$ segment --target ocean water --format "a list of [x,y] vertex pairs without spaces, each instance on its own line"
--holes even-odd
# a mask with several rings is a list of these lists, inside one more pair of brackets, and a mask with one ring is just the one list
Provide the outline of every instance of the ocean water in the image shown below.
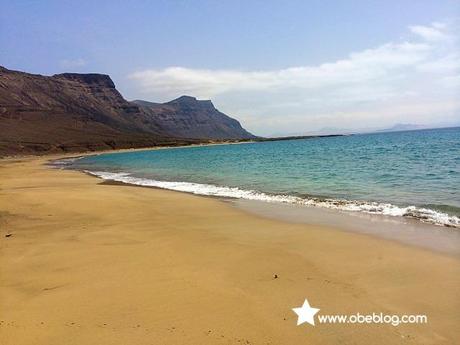
[[421,221],[460,229],[460,128],[438,129],[296,140],[180,148],[103,154],[85,157],[71,162],[68,166],[74,169],[84,170],[102,178],[140,185],[151,186],[199,194],[287,203],[349,211],[381,214],[390,216],[415,218]]

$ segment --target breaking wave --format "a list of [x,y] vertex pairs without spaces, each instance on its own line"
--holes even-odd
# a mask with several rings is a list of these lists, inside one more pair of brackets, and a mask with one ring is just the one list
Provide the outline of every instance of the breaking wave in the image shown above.
[[269,194],[252,190],[246,190],[235,187],[219,186],[209,184],[205,184],[186,182],[180,182],[160,181],[151,179],[135,177],[128,173],[120,172],[90,171],[85,172],[103,179],[143,186],[154,187],[171,190],[191,193],[201,195],[273,202],[311,206],[347,211],[398,217],[403,217],[417,219],[423,222],[437,225],[460,228],[460,218],[456,216],[452,216],[448,214],[430,209],[413,206],[401,207],[389,203],[385,203],[351,200],[322,198]]

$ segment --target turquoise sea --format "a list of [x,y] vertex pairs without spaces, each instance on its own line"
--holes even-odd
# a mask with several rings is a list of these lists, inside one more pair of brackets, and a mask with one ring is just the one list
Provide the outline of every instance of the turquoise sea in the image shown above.
[[287,203],[400,217],[416,218],[424,222],[460,228],[460,128],[439,129],[357,135],[296,140],[164,149],[94,155],[66,162],[70,168],[84,170],[103,178],[134,184],[157,187],[199,194]]

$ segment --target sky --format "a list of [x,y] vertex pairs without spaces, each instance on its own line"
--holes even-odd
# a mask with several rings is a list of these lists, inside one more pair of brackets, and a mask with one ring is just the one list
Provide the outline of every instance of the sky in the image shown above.
[[185,94],[202,99],[211,99],[218,109],[240,120],[245,128],[259,135],[286,135],[386,128],[398,123],[409,123],[434,127],[460,125],[460,1],[437,0],[337,1],[237,1],[102,1],[10,1],[0,0],[0,64],[6,68],[47,75],[64,72],[99,73],[109,74],[122,94],[129,100],[140,99],[156,102],[165,102]]

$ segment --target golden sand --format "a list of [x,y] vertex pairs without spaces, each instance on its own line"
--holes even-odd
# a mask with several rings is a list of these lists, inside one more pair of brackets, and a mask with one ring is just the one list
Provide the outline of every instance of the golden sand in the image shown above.
[[[58,170],[44,166],[45,158],[0,160],[0,345],[97,344],[428,344],[454,344],[460,340],[460,263],[458,258],[371,237],[324,227],[285,223],[248,214],[219,200],[157,189],[103,184],[97,179],[78,172]],[[341,314],[382,312],[389,314],[427,314],[428,324],[399,325],[321,324],[296,326],[297,317],[290,308],[301,306],[305,297],[324,314]]]

